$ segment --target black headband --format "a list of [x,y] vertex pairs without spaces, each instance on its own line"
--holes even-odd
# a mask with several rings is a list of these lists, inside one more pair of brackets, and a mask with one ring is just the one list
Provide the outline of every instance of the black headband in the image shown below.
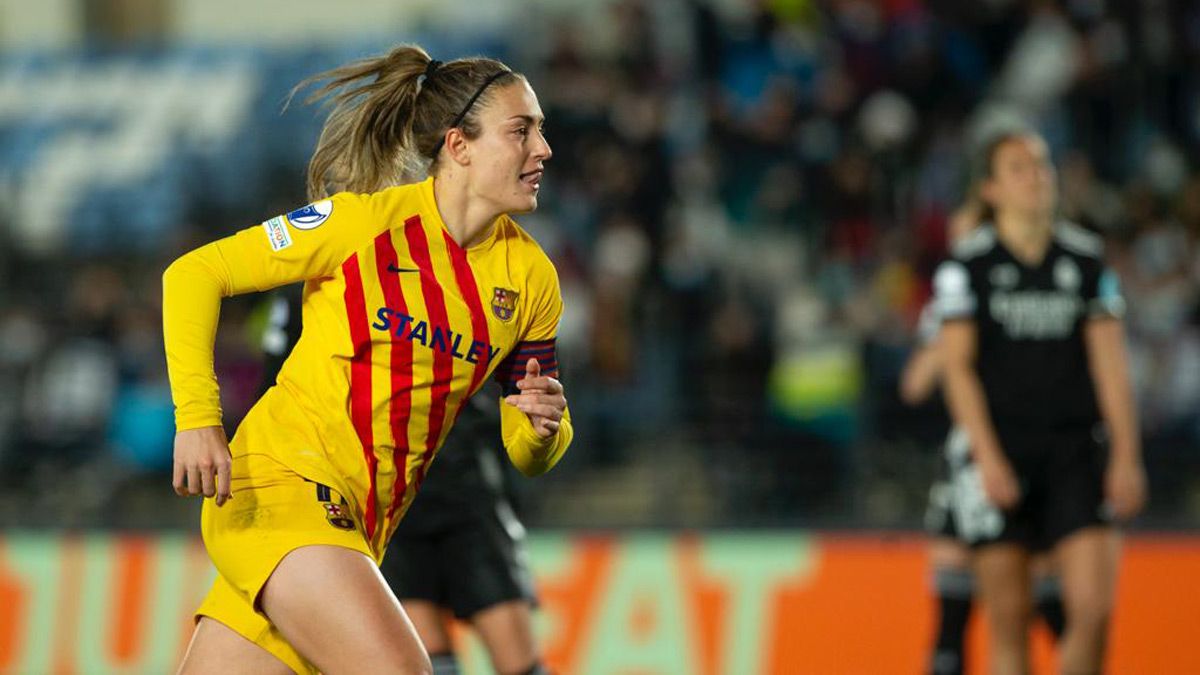
[[[511,74],[512,71],[505,69],[495,73],[486,80],[469,100],[461,111],[447,128],[447,130],[455,128],[459,126],[476,101],[489,86],[496,80],[504,75]],[[436,159],[445,140],[445,132],[434,147],[432,153],[432,159]]]

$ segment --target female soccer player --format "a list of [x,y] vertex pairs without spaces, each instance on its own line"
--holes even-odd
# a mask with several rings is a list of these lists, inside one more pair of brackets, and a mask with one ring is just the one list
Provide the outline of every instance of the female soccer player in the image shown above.
[[1028,671],[1027,633],[1030,610],[1030,553],[1050,549],[1059,569],[1067,621],[1059,653],[1062,673],[1100,673],[1113,598],[1118,555],[1111,523],[1133,517],[1144,504],[1146,487],[1120,317],[1124,309],[1115,274],[1102,263],[1100,239],[1073,225],[1055,221],[1056,185],[1044,140],[1031,133],[1009,133],[987,145],[981,194],[995,217],[955,246],[952,258],[941,265],[935,276],[936,305],[943,322],[941,336],[947,402],[956,424],[966,431],[974,464],[975,498],[960,488],[955,494],[959,533],[974,545],[973,567],[992,636],[992,673],[1004,675]]
[[[938,607],[933,648],[928,671],[931,675],[961,675],[965,668],[965,634],[972,607],[975,585],[970,563],[970,549],[959,536],[954,510],[954,476],[964,468],[969,451],[966,435],[956,428],[951,430],[942,448],[946,474],[931,487],[925,523],[930,536],[929,558]],[[906,404],[916,406],[926,402],[942,382],[943,361],[939,344],[941,322],[931,301],[922,310],[917,328],[918,342],[904,367],[900,380],[900,398]],[[1061,637],[1064,622],[1058,579],[1047,556],[1039,555],[1032,559],[1035,607],[1056,639]],[[973,189],[971,197],[948,221],[948,236],[951,246],[974,230],[985,213]]]
[[[186,673],[429,673],[431,664],[404,612],[377,570],[387,543],[461,408],[490,374],[504,385],[501,421],[503,441],[511,461],[527,475],[543,473],[558,461],[573,436],[563,390],[557,379],[554,342],[562,305],[555,269],[536,243],[507,214],[534,210],[544,163],[551,157],[536,96],[523,76],[492,59],[463,59],[442,64],[416,46],[401,46],[382,56],[344,66],[319,77],[333,105],[309,167],[308,190],[314,203],[183,255],[164,274],[164,329],[177,421],[174,485],[178,494],[205,494],[201,530],[219,577],[199,610],[197,627],[180,670]],[[305,281],[302,334],[273,387],[252,408],[229,444],[221,431],[218,392],[212,367],[212,346],[221,297]],[[425,181],[405,185],[407,178],[425,174]]]

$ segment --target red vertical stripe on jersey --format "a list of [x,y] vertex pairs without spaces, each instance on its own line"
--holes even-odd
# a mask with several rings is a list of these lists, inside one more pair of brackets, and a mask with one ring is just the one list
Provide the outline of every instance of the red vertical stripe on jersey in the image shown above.
[[[411,414],[411,394],[413,379],[413,343],[403,335],[393,335],[391,342],[391,393],[389,415],[390,426],[394,440],[393,461],[397,474],[393,489],[392,503],[386,512],[389,521],[403,501],[404,494],[408,487],[406,469],[409,446],[408,428]],[[375,241],[377,272],[387,307],[397,312],[408,314],[408,309],[397,273],[388,269],[398,264],[398,256],[389,230],[380,234]]]
[[[490,345],[488,324],[479,295],[479,291],[472,271],[467,260],[466,252],[455,242],[448,232],[443,232],[460,291],[469,309],[472,329],[472,339]],[[456,421],[468,399],[479,387],[487,371],[488,359],[481,359],[476,362],[470,387],[459,403],[453,418]]]
[[[428,242],[420,217],[415,215],[406,221],[405,230],[410,255],[420,270],[421,286],[430,325],[445,328],[449,326],[443,291],[433,268]],[[443,429],[447,402],[453,371],[453,362],[449,349],[441,350],[433,349],[433,379],[428,422],[429,426],[425,451],[422,457],[416,480],[418,487],[424,479],[426,471]]]
[[[472,339],[490,345],[490,340],[488,324],[480,298],[478,288],[464,250],[455,242],[448,232],[443,232],[460,291],[469,309],[472,329]],[[481,384],[489,364],[486,359],[481,359],[476,362],[468,395],[474,393]]]
[[372,422],[372,380],[371,344],[366,311],[364,289],[357,255],[353,255],[343,263],[342,269],[346,284],[344,298],[353,350],[350,378],[351,419],[362,446],[369,477],[369,487],[365,515],[365,526],[368,539],[373,539],[376,525],[376,472],[377,460],[374,453]]

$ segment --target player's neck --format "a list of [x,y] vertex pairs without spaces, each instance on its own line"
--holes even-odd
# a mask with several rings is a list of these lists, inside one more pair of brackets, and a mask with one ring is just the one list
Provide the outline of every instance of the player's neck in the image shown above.
[[495,208],[480,199],[472,199],[465,182],[442,178],[436,178],[433,183],[434,200],[440,216],[452,238],[463,248],[470,248],[486,239],[500,214],[495,212]]
[[1021,262],[1027,265],[1039,265],[1047,253],[1052,235],[1053,217],[1049,215],[1043,216],[1031,216],[1023,214],[999,213],[995,217],[997,235],[1006,248]]

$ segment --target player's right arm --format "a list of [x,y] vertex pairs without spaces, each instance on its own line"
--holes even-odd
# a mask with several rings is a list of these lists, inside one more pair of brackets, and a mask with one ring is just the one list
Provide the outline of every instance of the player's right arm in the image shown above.
[[900,398],[906,405],[915,406],[922,404],[932,396],[941,378],[941,356],[936,342],[917,346],[905,364],[900,379]]
[[966,431],[971,444],[971,452],[980,471],[985,493],[991,502],[1001,508],[1010,508],[1016,505],[1020,497],[1018,484],[1014,473],[1003,453],[989,412],[983,387],[975,367],[978,350],[978,337],[976,315],[978,305],[967,268],[959,261],[949,260],[940,265],[934,280],[937,310],[943,321],[939,336],[946,404],[955,423]]
[[283,215],[191,251],[174,261],[163,274],[163,315],[165,348],[176,418],[175,461],[173,483],[177,493],[215,496],[219,506],[229,497],[229,450],[221,424],[218,386],[213,365],[213,348],[222,298],[253,291],[261,291],[299,281],[329,276],[378,227],[369,215],[367,196],[344,193],[292,213],[300,215],[295,224]]

